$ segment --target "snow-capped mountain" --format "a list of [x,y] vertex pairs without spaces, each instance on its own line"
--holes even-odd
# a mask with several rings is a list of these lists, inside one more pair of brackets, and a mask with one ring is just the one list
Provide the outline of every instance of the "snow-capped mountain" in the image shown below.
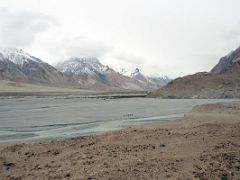
[[68,79],[64,77],[64,75],[57,70],[55,68],[39,59],[24,52],[23,50],[11,48],[0,48],[0,79],[8,80],[12,81],[25,82],[39,84],[44,84],[56,86],[63,86],[68,85]]
[[97,58],[91,57],[78,58],[78,57],[71,58],[63,62],[57,64],[56,68],[33,56],[19,49],[9,48],[0,48],[0,79],[13,81],[47,85],[54,86],[62,87],[79,88],[99,90],[152,90],[157,88],[166,82],[160,83],[159,78],[155,77],[154,78],[145,76],[137,69],[128,76],[124,75],[101,63]]
[[149,91],[150,90],[156,89],[160,87],[162,87],[168,84],[172,79],[165,75],[162,75],[158,73],[150,75],[144,75],[143,73],[139,72],[141,71],[137,68],[132,71],[132,72],[124,70],[123,68],[120,72],[120,73],[128,76],[136,80],[137,80],[142,83],[145,84],[146,88],[147,86]]
[[25,53],[22,49],[8,48],[0,48],[0,60],[2,61],[6,61],[4,62],[10,61],[15,64],[21,66],[25,65],[23,64],[26,63],[30,63],[28,62],[32,61],[39,63],[43,63],[42,62],[41,60],[36,58],[32,56],[27,53]]
[[73,78],[83,87],[90,89],[103,89],[112,90],[117,89],[121,90],[125,89],[132,90],[145,90],[141,83],[129,77],[123,75],[110,68],[109,67],[102,64],[100,62],[97,58],[93,58],[85,57],[84,58],[74,57],[75,58],[70,58],[70,59],[63,62],[57,64],[55,67],[60,71],[69,77]]
[[172,81],[173,80],[169,77],[168,76],[157,73],[155,74],[147,75],[146,77],[152,82],[153,82],[160,86],[160,87],[163,86],[167,85],[168,83]]
[[148,81],[147,77],[146,77],[142,74],[138,68],[137,68],[131,73],[130,77],[131,77],[142,82],[147,82]]
[[89,58],[87,57],[83,58],[75,57],[67,60],[63,62],[57,64],[55,67],[60,71],[69,77],[75,79],[81,86],[86,88],[103,89],[117,89],[140,90],[145,90],[150,91],[166,85],[171,79],[165,76],[161,77],[158,75],[152,76],[146,76],[141,73],[138,68],[137,68],[131,73],[123,69],[120,73],[104,65],[96,58]]
[[79,57],[72,57],[74,58],[70,58],[70,59],[56,65],[56,68],[63,73],[68,76],[71,77],[78,79],[86,79],[86,77],[90,77],[102,82],[107,83],[106,79],[104,75],[109,69],[108,66],[105,66],[102,64],[100,62],[97,58],[91,57],[77,58]]
[[56,64],[56,68],[60,70],[60,71],[70,75],[70,74],[74,74],[80,76],[84,75],[85,74],[91,74],[93,75],[101,73],[105,73],[108,69],[108,67],[101,64],[97,58],[90,57],[86,57],[82,58],[74,57],[75,58],[70,58],[70,59],[61,63]]
[[118,71],[118,72],[123,75],[126,76],[130,77],[133,72],[134,71],[130,71],[126,69],[122,68]]

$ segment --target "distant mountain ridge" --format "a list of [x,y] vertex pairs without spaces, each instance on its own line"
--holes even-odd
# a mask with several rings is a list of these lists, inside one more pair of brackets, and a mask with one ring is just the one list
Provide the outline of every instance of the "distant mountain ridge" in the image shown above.
[[67,60],[63,62],[57,64],[55,67],[64,74],[69,77],[74,78],[77,82],[83,86],[88,88],[101,89],[106,89],[108,90],[117,89],[124,90],[122,89],[133,90],[142,90],[140,91],[146,90],[143,84],[138,81],[131,78],[123,75],[110,68],[109,67],[102,64],[100,62],[97,58],[91,58],[85,57],[83,58],[75,57]]
[[130,77],[141,82],[141,83],[145,84],[145,85],[149,90],[153,90],[164,86],[168,84],[168,83],[172,81],[173,80],[169,77],[165,75],[155,74],[149,75],[145,75],[138,69],[140,68],[137,68],[130,72],[129,72],[123,69],[120,72],[125,75]]
[[93,87],[102,89],[107,88],[113,89],[117,88],[121,89],[138,90],[146,90],[148,91],[156,89],[165,85],[170,81],[170,77],[165,79],[158,77],[148,77],[141,74],[138,68],[130,75],[127,75],[123,73],[120,73],[102,64],[97,58],[87,57],[81,58],[77,57],[73,57],[63,62],[57,64],[55,67],[64,74],[69,77],[73,78],[78,81],[78,83],[89,88]]
[[165,98],[239,98],[240,96],[240,48],[236,49],[227,55],[221,58],[216,66],[214,66],[210,72],[202,72],[176,79],[171,82],[165,87],[161,88],[158,90],[150,94],[150,96],[157,96]]
[[13,48],[0,48],[0,79],[8,80],[13,81],[30,83],[37,84],[44,84],[52,86],[64,87],[69,86],[69,79],[68,79],[60,72],[56,69],[50,65],[37,58],[26,53],[22,50],[17,49]]
[[109,91],[114,90],[126,90],[149,91],[156,89],[166,84],[168,80],[165,81],[158,78],[153,78],[142,75],[144,79],[141,80],[139,77],[141,74],[138,69],[138,74],[133,74],[130,76],[126,76],[112,69],[107,66],[102,64],[97,58],[91,57],[73,57],[63,62],[58,63],[55,67],[52,66],[38,58],[35,57],[27,53],[20,49],[10,48],[0,48],[0,79],[18,82],[22,82],[34,84],[39,84],[43,85],[60,87],[77,88],[87,89],[94,90],[105,90]]
[[138,68],[137,67],[133,73],[131,73],[131,77],[138,80],[145,82],[153,86],[162,87],[166,85],[171,81],[172,81],[172,79],[165,75],[155,74],[150,75],[146,75],[142,74]]
[[56,68],[65,73],[70,75],[71,74],[79,75],[79,76],[90,73],[96,74],[97,73],[101,73],[105,72],[108,68],[100,63],[98,59],[93,57],[85,57],[83,58],[73,57],[68,60],[61,63],[56,64]]
[[25,63],[29,63],[31,61],[38,62],[36,63],[41,63],[43,62],[39,59],[32,56],[27,53],[25,53],[22,49],[8,48],[0,48],[0,57],[1,61],[6,61],[4,62],[10,61],[15,64],[21,66],[25,65],[23,64]]
[[106,83],[106,79],[103,78],[105,78],[104,75],[108,69],[108,67],[101,64],[97,58],[89,57],[80,58],[76,57],[73,57],[63,62],[59,63],[55,66],[58,70],[69,77],[71,77],[75,79],[80,83],[81,80],[86,80],[86,82],[88,78],[92,78],[92,80],[96,79],[96,84],[98,80]]

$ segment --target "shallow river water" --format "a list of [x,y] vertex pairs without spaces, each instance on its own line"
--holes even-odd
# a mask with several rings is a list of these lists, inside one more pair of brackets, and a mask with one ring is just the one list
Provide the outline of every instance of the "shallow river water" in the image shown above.
[[115,130],[131,126],[164,120],[172,120],[183,116],[187,112],[189,112],[194,105],[209,103],[234,101],[233,100],[221,99],[201,99],[165,99],[143,98],[127,98],[117,99],[95,98],[87,98],[81,97],[68,96],[64,97],[5,97],[0,98],[0,143],[11,142],[36,141],[54,138],[62,138],[94,134],[102,132]]

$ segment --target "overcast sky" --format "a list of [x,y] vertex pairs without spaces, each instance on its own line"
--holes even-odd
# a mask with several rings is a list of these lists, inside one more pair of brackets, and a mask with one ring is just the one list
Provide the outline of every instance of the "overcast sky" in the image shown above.
[[240,16],[239,12],[240,0],[123,0],[0,0],[0,46],[13,47],[21,48],[27,52],[51,64],[58,62],[73,56],[91,56],[99,58],[103,63],[109,65],[117,70],[123,68],[130,70],[137,67],[144,73],[150,74],[155,73],[159,73],[168,75],[172,77],[182,76],[200,71],[208,71],[218,62],[219,58],[240,45]]

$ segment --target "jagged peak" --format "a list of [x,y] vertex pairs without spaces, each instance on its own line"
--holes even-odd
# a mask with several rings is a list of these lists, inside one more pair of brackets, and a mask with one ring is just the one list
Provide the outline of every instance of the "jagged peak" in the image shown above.
[[133,72],[131,73],[131,77],[137,76],[141,75],[139,76],[145,76],[140,72],[139,68],[135,68]]
[[139,73],[140,72],[139,68],[136,68],[133,73]]
[[27,63],[30,61],[28,60],[34,61],[39,63],[42,62],[42,61],[36,58],[25,52],[21,49],[13,48],[8,48],[0,47],[0,60],[5,61],[9,61],[13,62],[13,63],[21,66],[25,63]]
[[59,63],[56,66],[56,68],[62,72],[72,73],[77,75],[93,73],[99,72],[97,73],[102,73],[106,72],[109,68],[108,67],[103,65],[97,58],[93,57],[72,57],[67,60]]

